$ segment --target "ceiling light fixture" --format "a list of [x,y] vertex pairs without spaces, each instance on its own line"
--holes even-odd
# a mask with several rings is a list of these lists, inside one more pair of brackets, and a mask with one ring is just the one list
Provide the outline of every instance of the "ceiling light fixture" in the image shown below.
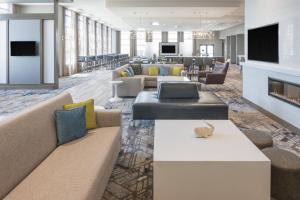
[[152,26],[159,26],[160,25],[159,22],[152,22]]

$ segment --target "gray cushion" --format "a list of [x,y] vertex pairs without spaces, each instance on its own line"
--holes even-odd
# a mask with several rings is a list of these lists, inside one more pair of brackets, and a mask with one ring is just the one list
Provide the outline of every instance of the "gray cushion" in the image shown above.
[[199,97],[198,88],[196,84],[188,83],[161,83],[160,86],[158,93],[158,99],[199,99]]
[[271,136],[267,133],[262,131],[250,129],[251,130],[247,130],[243,131],[246,136],[260,149],[263,149],[268,147],[272,147],[273,145],[273,141],[272,136]]
[[58,145],[61,145],[82,137],[85,136],[86,132],[86,120],[85,116],[86,112],[86,107],[84,106],[82,107],[76,108],[68,110],[59,110],[55,111],[56,125],[57,131]]
[[271,194],[274,198],[282,200],[300,200],[300,158],[294,154],[288,151],[277,148],[267,148],[262,150],[265,155],[271,160]]

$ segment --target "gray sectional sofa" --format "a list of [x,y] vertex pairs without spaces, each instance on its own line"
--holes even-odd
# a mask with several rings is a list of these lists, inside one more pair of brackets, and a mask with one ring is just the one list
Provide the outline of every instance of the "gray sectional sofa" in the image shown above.
[[57,147],[57,142],[56,129],[54,117],[54,110],[61,109],[63,105],[73,103],[70,94],[62,94],[25,111],[15,117],[0,124],[0,199],[9,200],[93,200],[100,199],[105,189],[120,150],[121,142],[121,115],[119,111],[109,110],[96,110],[97,124],[101,127],[89,131],[85,137]]
[[183,64],[142,64],[141,66],[142,70],[142,74],[138,75],[136,75],[133,77],[121,77],[121,71],[122,71],[130,65],[125,65],[117,69],[112,72],[112,80],[121,80],[124,82],[118,86],[118,96],[123,97],[136,97],[144,88],[151,87],[157,87],[157,76],[150,76],[148,71],[149,67],[157,66],[158,68],[162,65],[166,67],[170,68],[170,74],[172,74],[172,69],[175,67],[184,67]]
[[144,91],[139,94],[136,99],[133,105],[133,120],[147,120],[170,119],[200,119],[223,120],[228,120],[228,106],[220,99],[216,95],[211,92],[199,92],[196,84],[192,83],[161,83],[158,91]]

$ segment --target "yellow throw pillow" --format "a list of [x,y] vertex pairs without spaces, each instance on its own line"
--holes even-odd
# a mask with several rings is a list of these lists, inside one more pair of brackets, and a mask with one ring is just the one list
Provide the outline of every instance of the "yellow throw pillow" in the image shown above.
[[173,67],[172,74],[174,76],[181,76],[181,72],[183,69],[183,67],[180,67],[176,66],[178,67]]
[[62,107],[66,110],[67,110],[84,106],[86,106],[86,129],[93,129],[98,127],[97,124],[96,119],[96,115],[94,109],[94,99],[89,99],[89,100],[82,102],[76,103],[65,105]]
[[121,77],[128,77],[128,72],[126,71],[121,71]]
[[152,76],[158,76],[159,72],[159,68],[157,67],[149,67],[148,71],[149,69],[149,75]]

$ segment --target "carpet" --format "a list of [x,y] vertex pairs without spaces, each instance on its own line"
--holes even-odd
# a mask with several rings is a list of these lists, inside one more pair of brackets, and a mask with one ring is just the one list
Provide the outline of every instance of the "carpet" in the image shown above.
[[[131,113],[131,109],[134,99],[125,99],[121,102],[117,103],[107,103],[106,109],[121,109],[123,119],[122,142],[122,149],[106,190],[102,199],[105,200],[127,200],[131,199],[140,200],[148,200],[152,199],[153,187],[153,168],[152,163],[153,157],[154,125],[154,121],[144,121],[137,127],[133,127],[131,123],[132,118]],[[249,129],[256,129],[268,132],[273,138],[275,147],[285,149],[299,156],[300,156],[300,136],[290,131],[281,125],[263,114],[243,101],[242,96],[242,78],[239,69],[235,66],[231,66],[229,70],[226,82],[223,86],[208,86],[203,88],[203,90],[208,90],[213,92],[229,105],[229,116],[236,126],[242,130]]]

